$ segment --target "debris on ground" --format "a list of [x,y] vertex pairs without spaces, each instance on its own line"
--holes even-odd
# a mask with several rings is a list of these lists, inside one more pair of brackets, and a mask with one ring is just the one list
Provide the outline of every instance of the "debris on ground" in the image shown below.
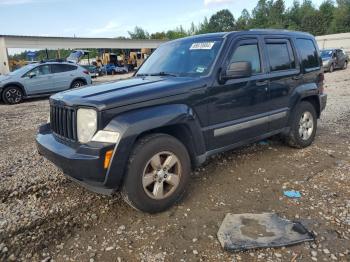
[[289,191],[284,191],[284,196],[291,198],[301,198],[301,193],[299,191],[291,190]]
[[280,218],[277,214],[273,213],[251,214],[252,213],[238,214],[233,214],[229,213],[225,217],[217,233],[219,241],[225,250],[235,252],[259,248],[283,247],[307,241],[313,241],[314,237],[300,222],[293,222],[289,220]]

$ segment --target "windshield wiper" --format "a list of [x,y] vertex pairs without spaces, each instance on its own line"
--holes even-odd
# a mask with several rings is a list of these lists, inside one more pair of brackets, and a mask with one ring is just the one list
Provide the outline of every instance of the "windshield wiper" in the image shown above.
[[170,76],[177,77],[177,75],[172,73],[166,72],[158,72],[160,73],[154,73],[149,75],[152,76]]
[[140,77],[146,76],[150,76],[150,74],[136,74],[136,76],[142,76]]

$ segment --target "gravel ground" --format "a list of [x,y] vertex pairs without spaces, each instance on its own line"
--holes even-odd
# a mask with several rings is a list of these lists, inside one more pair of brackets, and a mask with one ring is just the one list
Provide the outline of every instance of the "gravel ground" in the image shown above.
[[[287,147],[276,138],[268,140],[267,146],[258,143],[212,157],[204,166],[193,173],[188,193],[180,204],[161,214],[149,215],[135,211],[125,204],[118,195],[109,198],[89,192],[66,179],[61,171],[37,153],[34,139],[38,125],[48,119],[48,99],[32,100],[14,106],[0,105],[0,253],[0,260],[7,261],[152,261],[350,261],[350,69],[326,75],[326,91],[329,96],[327,108],[321,118],[315,143],[306,149],[298,150]],[[317,241],[284,248],[255,250],[233,254],[223,251],[215,235],[224,217],[228,213],[247,213],[276,212],[282,217],[303,222],[316,236]],[[303,197],[298,200],[286,199],[282,194],[285,189],[299,190]]]

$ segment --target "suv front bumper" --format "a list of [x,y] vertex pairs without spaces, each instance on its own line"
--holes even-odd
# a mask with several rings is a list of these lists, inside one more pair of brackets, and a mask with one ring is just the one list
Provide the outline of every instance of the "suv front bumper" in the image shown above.
[[87,145],[83,145],[65,141],[58,138],[52,132],[48,123],[39,127],[39,131],[36,137],[36,140],[39,153],[44,156],[62,170],[64,174],[74,181],[90,190],[98,193],[110,195],[115,191],[115,189],[106,187],[105,184],[106,177],[108,170],[104,168],[104,158],[107,151],[114,149],[115,145],[100,143],[91,143]]

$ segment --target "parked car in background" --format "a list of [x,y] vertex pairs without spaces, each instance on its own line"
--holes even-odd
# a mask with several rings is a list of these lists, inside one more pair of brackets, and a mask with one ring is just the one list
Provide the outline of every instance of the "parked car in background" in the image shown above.
[[113,74],[128,73],[129,71],[129,70],[128,66],[120,66],[112,64],[107,64],[103,66],[101,70],[106,74],[108,75]]
[[115,65],[113,64],[107,64],[103,66],[102,65],[102,69],[101,67],[103,73],[107,75],[113,74],[115,71],[114,72],[115,68]]
[[92,78],[94,78],[100,76],[100,69],[93,65],[82,65],[82,67],[86,69],[89,73]]
[[129,70],[128,66],[116,66],[114,70],[116,74],[117,73],[122,73],[122,74],[130,72],[129,71]]
[[39,63],[33,63],[16,70],[6,75],[0,76],[0,93],[3,101],[8,104],[13,104],[20,103],[25,98],[42,96],[69,89],[91,84],[92,82],[88,71],[84,68],[78,65],[67,62],[41,62]]
[[127,80],[60,93],[50,97],[50,122],[41,126],[36,139],[39,152],[58,166],[73,180],[96,192],[107,194],[120,190],[125,201],[136,209],[152,213],[165,210],[180,199],[190,182],[190,171],[202,164],[212,155],[279,134],[283,137],[288,146],[304,148],[312,144],[316,135],[317,121],[326,105],[327,96],[324,92],[324,77],[319,50],[315,38],[307,33],[278,30],[249,30],[251,31],[216,33],[189,37],[168,42],[159,46],[142,65],[134,77]]
[[325,50],[321,50],[321,56],[323,64],[324,71],[333,72],[335,68],[336,69],[346,69],[349,61],[349,56],[341,49],[323,49]]

